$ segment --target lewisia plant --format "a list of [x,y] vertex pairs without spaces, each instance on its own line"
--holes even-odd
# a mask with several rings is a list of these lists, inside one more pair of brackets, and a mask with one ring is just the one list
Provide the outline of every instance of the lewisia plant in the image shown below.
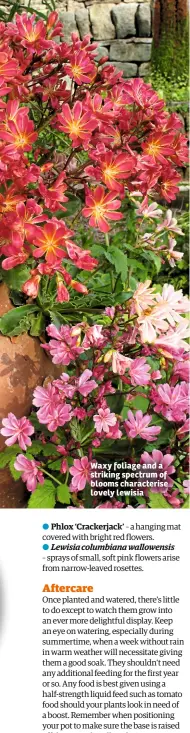
[[[187,320],[188,300],[172,284],[152,285],[141,262],[156,263],[157,268],[166,263],[173,267],[182,257],[181,251],[176,250],[176,237],[184,235],[167,204],[175,200],[181,178],[180,171],[187,161],[187,146],[178,115],[168,113],[162,100],[140,77],[128,81],[103,58],[97,61],[96,44],[87,36],[82,40],[74,33],[69,44],[64,39],[64,30],[56,12],[51,12],[46,21],[24,12],[12,21],[0,24],[0,213],[1,275],[14,291],[21,291],[14,302],[29,319],[29,313],[38,312],[39,331],[33,330],[34,335],[42,334],[43,347],[60,368],[60,377],[34,390],[32,416],[19,419],[11,413],[2,421],[1,431],[6,444],[4,464],[9,463],[14,478],[21,476],[31,494],[29,506],[54,506],[57,502],[65,506],[90,507],[184,507],[189,483],[185,479],[187,464],[188,399],[187,394],[188,363],[187,357],[189,329]],[[112,500],[101,501],[91,490],[91,463],[95,459],[101,462],[113,455],[131,464],[156,464],[158,475],[162,464],[168,484],[144,485],[142,492],[122,498],[118,491]],[[108,273],[111,291],[106,283],[107,307],[89,308],[89,293],[93,301],[101,273]],[[124,244],[126,206],[135,223],[134,240],[130,246],[128,278]],[[2,317],[0,325],[3,334],[18,335],[18,330],[10,332]],[[72,319],[73,304],[80,301],[79,314]],[[24,329],[28,328],[29,320],[24,320]],[[113,245],[114,234],[119,245]],[[143,274],[140,283],[139,266]]]
[[1,42],[0,63],[0,157],[1,266],[4,272],[23,265],[22,292],[33,299],[37,298],[43,276],[56,279],[58,302],[69,301],[72,289],[86,295],[88,290],[78,277],[72,277],[72,265],[76,272],[94,270],[98,263],[89,250],[82,249],[75,241],[75,227],[70,228],[64,220],[68,202],[73,195],[79,200],[79,213],[86,224],[107,235],[111,226],[122,219],[122,202],[126,195],[131,202],[136,201],[138,218],[155,222],[156,234],[147,238],[144,230],[139,233],[142,243],[150,252],[154,247],[173,262],[181,255],[174,250],[175,242],[168,219],[158,230],[158,218],[162,212],[154,204],[148,203],[148,197],[159,196],[168,203],[175,199],[180,179],[179,169],[187,160],[186,140],[181,131],[181,122],[176,114],[167,114],[164,103],[141,78],[125,82],[120,71],[105,63],[106,59],[96,60],[96,45],[87,35],[81,42],[76,34],[72,34],[70,45],[64,41],[62,25],[56,12],[51,12],[46,22],[26,13],[16,15],[14,22],[0,23]]
[[[117,455],[118,463],[124,459],[129,463],[142,465],[141,480],[143,475],[142,491],[130,491],[130,487],[138,485],[128,479],[125,495],[127,506],[123,501],[118,487],[116,500],[115,492],[105,492],[104,496],[112,496],[111,507],[131,506],[130,498],[137,509],[152,506],[178,508],[184,506],[187,490],[185,477],[187,464],[187,441],[189,425],[187,338],[190,332],[187,319],[188,301],[181,291],[175,291],[172,285],[164,285],[161,293],[157,293],[148,280],[137,289],[125,305],[107,308],[100,319],[100,323],[89,324],[87,320],[73,326],[63,325],[59,329],[52,324],[47,328],[49,343],[42,345],[50,354],[54,364],[63,365],[63,371],[59,377],[34,390],[33,403],[35,410],[29,419],[25,417],[18,419],[11,413],[2,422],[1,434],[5,436],[10,456],[14,466],[14,478],[21,476],[32,496],[28,506],[54,506],[57,501],[67,505],[99,508],[101,491],[92,492],[91,469],[95,457],[100,463]],[[146,485],[146,465],[153,466],[156,479],[151,485]],[[158,480],[165,475],[165,483]],[[105,486],[100,482],[96,486]]]

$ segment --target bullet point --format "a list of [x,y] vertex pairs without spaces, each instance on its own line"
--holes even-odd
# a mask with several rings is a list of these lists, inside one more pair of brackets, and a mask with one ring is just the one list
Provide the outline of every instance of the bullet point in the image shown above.
[[44,544],[43,547],[44,550],[48,550],[49,549],[49,545],[48,544]]
[[48,529],[49,528],[49,524],[45,523],[42,525],[43,529]]

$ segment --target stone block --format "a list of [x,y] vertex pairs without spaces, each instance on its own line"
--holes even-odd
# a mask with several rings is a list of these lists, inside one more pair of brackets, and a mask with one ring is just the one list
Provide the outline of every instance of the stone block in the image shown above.
[[80,1],[76,0],[67,0],[66,7],[67,11],[70,11],[75,13],[75,11],[79,8],[83,7],[83,5],[81,5]]
[[151,35],[151,10],[150,5],[146,4],[142,4],[138,6],[136,17],[137,28],[138,36],[142,37],[145,36],[147,37]]
[[81,40],[82,39],[83,39],[85,35],[89,34],[90,32],[89,13],[87,8],[82,7],[77,10],[75,14],[76,22],[79,32]]
[[129,36],[136,36],[135,16],[137,8],[138,7],[136,3],[130,3],[127,5],[121,4],[113,8],[112,9],[112,16],[116,30],[116,34],[117,38],[125,38]]
[[145,76],[150,73],[151,69],[151,64],[147,62],[148,63],[144,63],[140,64],[139,71],[139,75],[140,77]]
[[111,43],[110,50],[110,61],[116,61],[127,62],[125,61],[134,62],[141,62],[139,61],[145,62],[150,60],[151,56],[151,43],[132,42],[128,42],[125,40],[116,40]]
[[66,41],[70,41],[71,39],[71,33],[76,32],[77,32],[77,29],[74,12],[68,11],[64,11],[59,14],[59,19],[63,22],[63,26],[64,40]]
[[[96,4],[102,4],[107,5],[105,4],[110,4],[110,0],[84,0],[85,5],[86,7],[89,6]],[[121,0],[112,0],[112,5],[116,4],[120,4]],[[130,1],[131,3],[131,0]]]
[[97,48],[97,53],[95,58],[99,61],[102,57],[108,56],[109,58],[109,53],[108,48],[102,45],[99,45]]
[[112,4],[101,5],[95,4],[90,7],[90,15],[91,29],[92,35],[95,40],[106,40],[106,39],[110,40],[115,38],[115,28],[113,23],[111,17]]
[[136,77],[137,75],[137,71],[138,69],[137,64],[129,63],[125,63],[121,62],[117,61],[119,62],[114,62],[114,67],[119,71],[123,71],[123,75],[125,78],[129,78]]
[[[138,0],[138,5],[139,3],[144,4],[148,4],[150,5],[151,0]],[[125,2],[123,3],[127,4],[131,3],[131,0],[122,0],[122,2]]]

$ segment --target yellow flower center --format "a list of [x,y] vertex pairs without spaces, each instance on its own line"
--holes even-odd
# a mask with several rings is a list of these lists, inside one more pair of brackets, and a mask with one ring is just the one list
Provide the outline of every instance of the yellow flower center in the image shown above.
[[42,246],[42,250],[43,248],[44,252],[48,252],[48,253],[52,252],[52,253],[56,252],[57,246],[56,242],[53,241],[53,239],[51,240],[46,240],[46,241]]
[[15,140],[15,144],[17,148],[23,147],[24,145],[28,143],[28,139],[26,135],[24,135],[18,134],[18,135]]
[[15,209],[18,202],[18,200],[8,198],[4,200],[2,208],[2,212],[3,210],[5,213],[9,211],[13,211]]
[[73,121],[69,123],[69,125],[70,133],[76,135],[76,136],[79,135],[81,129],[80,126],[80,121],[77,121],[73,120]]
[[102,204],[95,204],[93,210],[93,214],[96,219],[98,219],[104,215],[104,205]]
[[77,75],[75,76],[80,76],[82,72],[82,68],[76,65],[75,65],[71,66],[71,67],[73,74]]
[[36,29],[33,29],[33,30],[29,32],[25,29],[26,31],[26,39],[30,42],[32,42],[36,40],[39,36],[39,31],[36,31]]
[[159,141],[153,141],[147,145],[147,149],[146,151],[149,155],[156,156],[160,151],[161,146]]
[[104,168],[104,175],[108,178],[114,178],[117,174],[117,167],[115,166],[111,166],[111,165],[109,166]]

